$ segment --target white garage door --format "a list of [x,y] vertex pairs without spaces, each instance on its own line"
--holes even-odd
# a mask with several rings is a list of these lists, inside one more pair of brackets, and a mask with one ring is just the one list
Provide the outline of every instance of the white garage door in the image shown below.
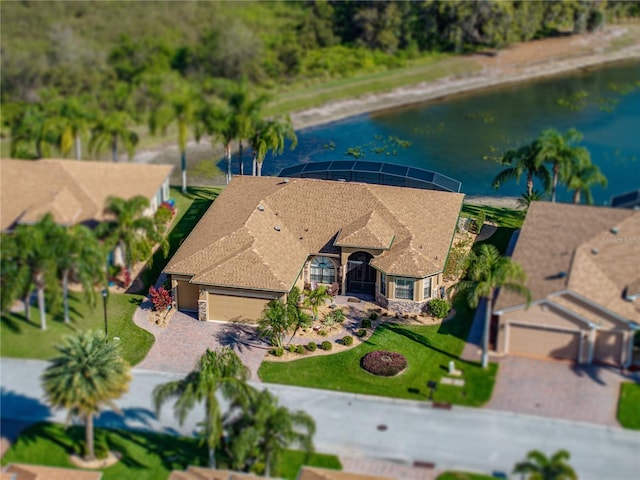
[[508,353],[512,354],[536,357],[554,358],[572,360],[578,361],[580,336],[580,332],[571,332],[517,325],[509,325],[509,340]]

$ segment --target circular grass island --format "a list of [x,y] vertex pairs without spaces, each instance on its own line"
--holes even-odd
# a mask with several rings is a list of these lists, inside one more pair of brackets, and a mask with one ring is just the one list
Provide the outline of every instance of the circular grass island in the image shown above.
[[390,377],[398,375],[404,372],[408,365],[405,357],[399,353],[388,351],[378,350],[369,353],[362,357],[360,363],[362,368],[373,375]]

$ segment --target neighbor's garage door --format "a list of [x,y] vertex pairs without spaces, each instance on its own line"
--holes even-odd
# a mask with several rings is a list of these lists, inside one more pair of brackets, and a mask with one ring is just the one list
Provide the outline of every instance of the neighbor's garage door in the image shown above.
[[579,343],[580,339],[579,332],[570,332],[531,327],[516,325],[509,325],[509,342],[508,353],[537,357],[548,357],[572,360],[577,360],[579,353]]
[[179,280],[177,286],[177,302],[179,310],[192,311],[198,311],[198,305],[199,289],[198,285],[191,284],[187,281]]
[[618,365],[621,361],[621,355],[623,348],[623,337],[622,333],[610,332],[596,332],[596,338],[593,362],[604,363]]
[[208,298],[209,304],[209,320],[231,321],[242,322],[255,322],[262,316],[262,312],[269,300],[236,296],[212,294],[210,293]]

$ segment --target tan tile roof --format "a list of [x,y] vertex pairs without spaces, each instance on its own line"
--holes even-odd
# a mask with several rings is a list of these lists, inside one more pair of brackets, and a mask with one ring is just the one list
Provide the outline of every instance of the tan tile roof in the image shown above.
[[14,480],[100,480],[102,477],[102,472],[91,471],[87,471],[72,469],[21,464],[11,464],[3,469],[1,479]]
[[84,222],[92,220],[100,221],[104,218],[102,212],[106,199],[110,196],[116,196],[127,199],[137,195],[141,195],[151,199],[171,173],[174,166],[47,159],[35,161],[4,159],[0,161],[0,229],[5,230],[17,222],[35,222],[46,212],[51,212],[56,220],[63,224]]
[[[243,177],[237,176],[224,190],[180,247],[165,269],[167,273],[194,275],[192,282],[196,283],[280,291],[289,291],[309,255],[333,249],[333,240],[341,230],[348,237],[382,242],[394,237],[391,249],[383,253],[371,263],[388,274],[421,277],[442,271],[453,235],[463,198],[462,194],[376,185],[306,179],[292,179],[288,181],[274,177]],[[373,226],[381,227],[381,234],[374,233]]]
[[[529,209],[512,258],[521,264],[528,276],[527,285],[532,292],[533,300],[540,300],[556,292],[568,290],[628,319],[640,322],[640,303],[624,301],[623,294],[625,287],[640,280],[640,212],[630,210],[567,204],[556,204],[545,202],[534,202]],[[506,291],[501,291],[496,302],[495,310],[523,304],[522,297]]]
[[389,249],[394,238],[394,230],[384,219],[378,212],[374,210],[355,220],[347,226],[343,227],[336,238],[335,245],[342,247],[356,247],[376,249]]
[[340,471],[313,467],[304,466],[300,471],[296,480],[393,480],[389,477],[374,476],[365,474],[359,474]]
[[266,477],[260,477],[250,474],[225,470],[220,470],[201,467],[189,466],[186,471],[172,471],[168,479],[169,480],[254,480],[263,479]]

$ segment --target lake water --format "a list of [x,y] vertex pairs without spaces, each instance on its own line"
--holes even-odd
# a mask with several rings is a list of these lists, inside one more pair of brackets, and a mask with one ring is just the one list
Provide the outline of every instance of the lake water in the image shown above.
[[[462,192],[471,195],[496,195],[519,196],[525,189],[525,178],[506,184],[497,191],[491,189],[491,181],[504,167],[482,156],[527,143],[549,126],[563,132],[574,126],[585,135],[582,144],[590,151],[592,159],[608,179],[608,188],[596,186],[591,189],[596,204],[604,204],[614,195],[640,187],[640,62],[614,65],[529,83],[520,83],[436,102],[381,113],[362,115],[298,132],[298,147],[277,157],[268,156],[264,161],[263,175],[277,175],[282,168],[305,162],[347,159],[345,152],[351,147],[362,153],[365,160],[390,162],[437,171],[462,182]],[[570,192],[559,191],[559,201],[570,201]]]

